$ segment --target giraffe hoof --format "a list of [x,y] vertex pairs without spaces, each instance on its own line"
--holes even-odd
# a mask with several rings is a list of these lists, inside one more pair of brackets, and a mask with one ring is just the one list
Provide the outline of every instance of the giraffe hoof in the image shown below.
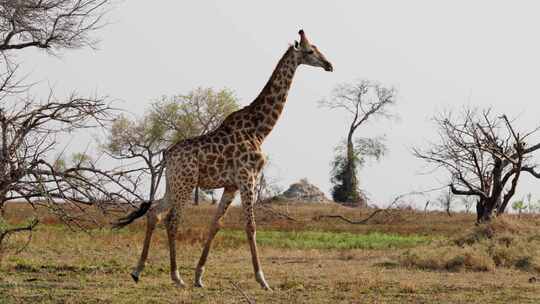
[[182,281],[177,281],[175,282],[174,283],[177,288],[185,288],[185,283]]
[[256,281],[260,284],[263,289],[270,291],[272,291],[272,290],[267,283],[263,273],[261,271],[256,273]]
[[139,277],[133,273],[130,273],[131,278],[133,279],[135,283],[138,283],[139,279]]
[[185,287],[185,283],[184,282],[180,276],[178,270],[174,270],[176,271],[171,272],[171,278],[173,282],[176,286],[176,287],[181,288]]
[[173,281],[176,287],[178,288],[182,288],[186,287],[185,283],[184,282],[182,279],[173,279]]
[[203,285],[202,281],[197,281],[194,283],[194,287],[200,288],[204,288],[204,283]]
[[194,286],[200,288],[204,288],[204,285],[202,281],[202,277],[204,272],[204,267],[197,267],[195,273],[195,279]]

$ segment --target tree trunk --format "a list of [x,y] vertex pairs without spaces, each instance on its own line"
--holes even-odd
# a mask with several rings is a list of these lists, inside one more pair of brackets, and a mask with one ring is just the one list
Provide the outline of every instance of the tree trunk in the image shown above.
[[497,209],[497,202],[500,201],[499,196],[496,198],[491,197],[487,199],[479,199],[477,202],[477,207],[476,205],[477,213],[477,224],[484,223],[491,221],[496,214],[495,212]]
[[0,217],[4,218],[5,216],[5,207],[7,192],[5,191],[1,191],[0,194]]
[[354,147],[352,139],[353,139],[353,130],[350,130],[347,140],[347,161],[344,182],[344,187],[348,197],[349,203],[358,203],[357,201],[359,198],[357,194],[357,181],[355,173],[355,166]]

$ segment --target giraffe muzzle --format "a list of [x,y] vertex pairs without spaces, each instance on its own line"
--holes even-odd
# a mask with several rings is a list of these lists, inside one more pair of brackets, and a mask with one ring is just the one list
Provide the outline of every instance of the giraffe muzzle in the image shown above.
[[330,62],[326,62],[324,68],[324,70],[329,72],[333,72],[334,69],[333,68],[332,64]]

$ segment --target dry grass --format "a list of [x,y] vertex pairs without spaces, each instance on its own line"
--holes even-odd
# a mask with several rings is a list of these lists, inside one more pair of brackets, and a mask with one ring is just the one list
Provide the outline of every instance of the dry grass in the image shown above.
[[456,238],[438,241],[426,246],[421,246],[405,252],[400,256],[399,261],[401,265],[420,269],[456,271],[494,271],[496,267],[514,268],[536,274],[540,272],[540,262],[538,258],[540,253],[540,240],[536,221],[522,221],[508,216],[498,218],[487,224],[480,225],[470,228]]
[[[536,244],[532,252],[528,244],[536,242],[535,229],[539,221],[531,216],[525,220],[531,231],[524,233],[497,233],[490,238],[480,238],[474,243],[459,245],[455,243],[456,236],[475,229],[472,216],[461,214],[449,217],[441,213],[426,214],[409,211],[394,211],[390,217],[381,217],[366,225],[351,225],[332,220],[315,222],[308,220],[319,214],[341,214],[357,219],[365,217],[370,211],[350,209],[332,205],[322,206],[279,206],[280,210],[289,212],[291,216],[305,221],[297,223],[277,219],[260,211],[258,215],[259,237],[266,236],[271,240],[260,245],[263,267],[274,292],[266,292],[260,289],[253,278],[248,248],[239,231],[243,228],[240,209],[233,207],[225,222],[226,232],[219,234],[207,266],[206,289],[177,289],[170,283],[168,273],[168,253],[165,234],[162,230],[157,230],[150,253],[149,263],[138,285],[132,282],[128,274],[138,258],[144,235],[143,223],[137,223],[121,231],[93,228],[88,233],[68,230],[52,217],[44,217],[46,223],[38,227],[28,248],[20,254],[8,256],[0,266],[0,303],[245,303],[244,296],[230,283],[231,279],[252,299],[260,303],[540,303],[540,283],[529,283],[529,278],[536,275]],[[193,269],[201,250],[201,244],[214,207],[203,206],[190,209],[179,238],[178,259],[182,276],[187,282],[193,278]],[[331,236],[326,242],[356,239],[377,233],[381,236],[394,235],[405,239],[419,237],[432,240],[430,244],[419,242],[408,246],[395,245],[370,249],[335,249],[295,246],[302,243],[302,238],[288,246],[280,246],[280,238],[303,234]],[[422,258],[432,251],[434,258],[421,268],[401,265],[400,259],[409,254]],[[28,208],[12,207],[7,213],[11,223],[21,222],[28,214]],[[459,254],[460,258],[453,259],[444,246]],[[111,221],[111,217],[95,214],[103,222]],[[10,242],[23,242],[23,236],[19,236]]]

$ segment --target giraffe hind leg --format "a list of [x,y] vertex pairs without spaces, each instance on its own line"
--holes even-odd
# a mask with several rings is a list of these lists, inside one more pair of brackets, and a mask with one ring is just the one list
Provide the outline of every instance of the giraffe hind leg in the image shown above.
[[166,219],[166,227],[169,247],[170,255],[170,275],[173,282],[177,287],[185,287],[185,283],[180,276],[177,265],[176,256],[176,239],[178,227],[178,221],[179,213],[178,206],[174,206],[169,212]]
[[182,213],[184,208],[187,203],[191,202],[191,197],[193,189],[195,189],[196,184],[192,180],[186,182],[184,187],[180,189],[174,189],[175,191],[170,193],[167,197],[171,200],[171,208],[167,216],[166,221],[167,232],[170,255],[170,273],[173,283],[178,287],[184,287],[185,283],[181,278],[178,270],[176,258],[176,239],[179,221],[182,217]]
[[155,202],[156,203],[153,207],[147,214],[147,224],[145,237],[142,252],[136,267],[134,269],[130,274],[133,280],[138,283],[140,275],[144,268],[147,260],[152,236],[157,224],[160,222],[162,215],[168,208],[166,200],[162,199]]

